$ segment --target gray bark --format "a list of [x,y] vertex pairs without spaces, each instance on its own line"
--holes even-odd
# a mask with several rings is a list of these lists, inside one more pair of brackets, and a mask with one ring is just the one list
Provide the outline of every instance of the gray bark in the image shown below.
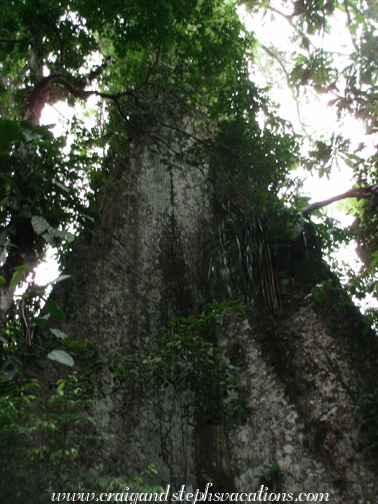
[[[204,486],[203,473],[212,478],[214,491],[255,492],[264,484],[272,491],[298,494],[302,492],[328,492],[332,503],[349,504],[375,502],[378,494],[377,466],[372,453],[366,450],[374,433],[364,424],[364,412],[356,405],[363,393],[373,390],[377,384],[377,347],[372,334],[362,335],[364,323],[357,311],[339,304],[337,283],[314,250],[299,240],[277,259],[278,281],[282,304],[281,312],[275,315],[260,301],[250,308],[251,320],[235,323],[233,317],[225,317],[218,344],[227,348],[234,362],[241,367],[241,375],[251,413],[233,423],[222,415],[221,422],[207,425],[200,410],[194,403],[193,391],[176,390],[174,386],[138,389],[138,385],[114,392],[114,375],[104,366],[97,377],[103,394],[97,397],[95,415],[104,429],[127,440],[127,445],[110,446],[89,463],[95,468],[131,477],[155,463],[158,471],[157,482],[178,490],[183,485]],[[75,338],[94,342],[101,361],[148,351],[154,336],[165,329],[171,316],[187,316],[215,297],[220,301],[228,296],[227,285],[212,286],[207,277],[215,219],[205,172],[172,158],[175,167],[167,168],[152,143],[145,141],[132,146],[112,175],[101,197],[102,222],[98,229],[80,238],[65,272],[72,275],[70,283],[57,288],[53,296],[70,317],[63,328]],[[335,288],[326,291],[324,301],[319,305],[309,295],[317,282],[330,279]],[[243,294],[235,287],[233,297],[243,303]]]

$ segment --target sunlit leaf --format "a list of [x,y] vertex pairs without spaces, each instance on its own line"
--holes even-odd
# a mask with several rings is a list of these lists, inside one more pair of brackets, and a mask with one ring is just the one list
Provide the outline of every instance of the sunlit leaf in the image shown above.
[[61,339],[65,339],[67,338],[67,334],[64,332],[58,329],[50,328],[50,330],[57,338]]
[[14,269],[15,271],[19,271],[24,272],[29,270],[30,268],[30,266],[26,264],[22,265],[20,265],[15,267]]
[[68,366],[73,367],[74,365],[74,361],[73,359],[66,351],[58,349],[54,349],[56,350],[51,351],[47,356],[49,359],[60,363]]
[[12,290],[22,281],[24,274],[24,272],[28,270],[29,269],[29,265],[22,265],[14,268],[14,272],[9,285],[9,289]]
[[31,220],[32,225],[34,230],[37,235],[41,235],[43,233],[48,229],[51,227],[45,218],[40,216],[33,216]]
[[54,284],[65,280],[72,277],[70,276],[72,275],[61,275],[55,279],[50,283],[54,283]]

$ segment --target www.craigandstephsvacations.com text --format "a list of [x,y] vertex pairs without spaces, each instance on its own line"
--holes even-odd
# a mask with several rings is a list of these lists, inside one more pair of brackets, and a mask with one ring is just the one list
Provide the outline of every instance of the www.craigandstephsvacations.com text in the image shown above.
[[91,493],[53,493],[51,496],[51,502],[127,502],[132,504],[136,504],[140,502],[163,502],[174,503],[185,502],[193,504],[200,502],[288,502],[329,502],[329,493],[283,493],[285,492],[278,493],[270,492],[268,487],[262,485],[258,491],[250,493],[245,492],[221,493],[211,493],[212,483],[208,483],[204,491],[197,490],[193,491],[187,491],[185,485],[182,485],[180,490],[175,492],[171,492],[171,485],[168,485],[165,491],[160,493],[147,493],[130,492],[116,493],[112,492],[99,494]]

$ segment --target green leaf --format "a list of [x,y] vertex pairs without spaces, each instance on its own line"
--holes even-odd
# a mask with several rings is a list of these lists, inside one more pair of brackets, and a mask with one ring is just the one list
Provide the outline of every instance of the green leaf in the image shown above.
[[16,271],[22,271],[20,272],[28,271],[30,267],[28,264],[24,264],[24,265],[17,266],[13,269]]
[[12,290],[20,283],[23,277],[23,272],[19,271],[15,271],[13,275],[9,285],[9,289]]
[[13,290],[22,280],[24,275],[24,272],[28,270],[29,269],[29,265],[21,265],[14,268],[14,273],[10,282],[9,286],[9,290]]
[[[50,359],[71,367],[74,365],[74,361],[72,357],[66,352],[63,350],[56,349],[52,351],[46,356]],[[65,382],[61,381],[58,390],[60,386],[60,391],[62,391]],[[63,383],[63,386],[60,385]]]
[[52,300],[48,300],[46,303],[45,307],[49,313],[50,313],[56,317],[61,320],[66,320],[66,315],[62,309],[58,306],[56,302]]
[[33,321],[34,324],[39,327],[46,327],[49,325],[49,321],[46,318],[42,317],[38,317],[40,318],[35,318]]
[[61,380],[57,388],[57,392],[61,395],[62,395],[64,387],[65,387],[66,382],[63,380]]
[[6,281],[6,279],[4,277],[0,276],[0,286],[5,285]]
[[64,332],[58,329],[52,328],[50,328],[50,330],[57,338],[61,339],[65,339],[67,338],[67,334]]
[[50,230],[51,235],[55,238],[68,240],[66,241],[69,243],[71,243],[75,238],[74,234],[71,233],[67,231],[63,231],[57,230],[55,229],[52,233]]
[[43,233],[51,227],[45,218],[40,216],[32,216],[31,221],[31,223],[35,232],[37,235],[41,235]]

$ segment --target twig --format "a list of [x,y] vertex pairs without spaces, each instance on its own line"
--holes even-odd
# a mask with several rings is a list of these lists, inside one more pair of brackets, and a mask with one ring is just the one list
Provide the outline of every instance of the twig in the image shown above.
[[152,66],[148,72],[148,73],[143,84],[146,84],[148,81],[151,75],[151,74],[158,63],[161,50],[161,46],[159,46],[156,56],[155,61]]

